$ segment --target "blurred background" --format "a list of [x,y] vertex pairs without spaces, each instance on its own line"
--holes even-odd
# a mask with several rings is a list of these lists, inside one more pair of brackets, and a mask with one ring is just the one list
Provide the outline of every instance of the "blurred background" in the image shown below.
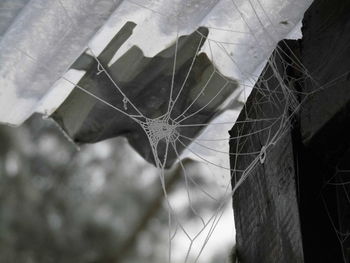
[[[86,145],[79,149],[66,139],[64,135],[53,122],[35,115],[19,128],[0,126],[0,263],[49,263],[54,262],[95,263],[168,262],[168,212],[157,169],[143,160],[128,144],[124,138],[118,138],[91,145]],[[202,229],[201,219],[193,213],[193,209],[208,219],[218,208],[218,202],[210,202],[199,188],[205,189],[219,200],[223,195],[226,186],[218,181],[216,177],[204,170],[202,165],[186,158],[183,163],[188,173],[198,185],[185,183],[183,171],[179,165],[166,172],[166,187],[174,208],[184,227],[194,234]],[[229,199],[218,226],[206,245],[198,262],[226,263],[234,242],[234,222],[230,199]],[[172,231],[177,234],[172,243],[172,262],[183,262],[190,243],[188,239],[173,227]],[[197,254],[195,253],[188,258],[191,263]],[[197,253],[202,246],[201,242],[197,247]],[[192,202],[188,202],[188,193]]]

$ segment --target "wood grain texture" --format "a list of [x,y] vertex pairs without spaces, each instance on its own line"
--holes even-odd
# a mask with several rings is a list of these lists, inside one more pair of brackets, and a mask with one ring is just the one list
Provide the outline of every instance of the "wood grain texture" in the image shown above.
[[[282,118],[273,124],[267,121],[237,123],[230,132],[232,138],[253,132],[252,135],[238,139],[232,139],[230,145],[231,153],[238,152],[252,152],[259,151],[267,145],[266,157],[263,163],[258,161],[249,175],[233,196],[233,203],[237,235],[237,248],[240,262],[247,262],[272,263],[276,262],[291,263],[304,262],[296,192],[293,150],[290,123]],[[289,108],[279,84],[271,67],[267,66],[261,78],[267,80],[254,89],[239,117],[239,121],[254,119],[287,117]],[[242,155],[231,159],[231,168],[239,170],[247,168],[259,155]],[[278,55],[274,61],[280,71],[286,68]],[[232,179],[233,187],[242,174],[232,173]],[[278,133],[276,140],[271,138]],[[283,44],[279,47],[283,48]]]
[[[237,233],[238,251],[243,262],[350,262],[350,245],[349,236],[345,239],[344,233],[349,233],[350,205],[349,198],[350,194],[348,184],[342,185],[349,175],[350,153],[350,2],[341,0],[317,0],[309,9],[305,15],[303,23],[303,39],[291,48],[306,69],[293,87],[303,93],[297,99],[302,103],[298,114],[281,139],[268,149],[265,162],[257,165],[246,181],[239,188],[233,199]],[[240,121],[252,118],[267,118],[281,115],[286,109],[283,105],[283,98],[273,94],[266,101],[266,94],[272,90],[264,92],[264,87],[256,86],[239,118]],[[258,151],[268,143],[266,132],[260,132],[243,141],[231,140],[231,152],[247,152]],[[231,131],[232,138],[238,135],[259,130],[264,127],[258,122],[246,124],[236,124]],[[231,157],[231,166],[235,169],[243,169],[254,160],[249,156]],[[268,67],[262,78],[269,79],[268,87],[279,87]],[[234,186],[240,175],[234,172],[232,181]],[[328,185],[330,180],[341,185]],[[273,128],[270,134],[275,134],[277,128]],[[277,60],[275,65],[280,66],[282,62]],[[292,76],[298,74],[291,69]]]

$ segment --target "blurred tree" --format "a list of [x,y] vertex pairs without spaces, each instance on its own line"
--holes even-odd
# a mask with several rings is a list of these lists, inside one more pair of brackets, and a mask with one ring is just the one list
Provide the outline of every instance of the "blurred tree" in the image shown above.
[[[162,262],[167,262],[168,222],[163,193],[160,186],[156,168],[145,162],[133,152],[124,139],[120,138],[84,147],[79,151],[67,140],[52,122],[42,120],[35,115],[21,128],[0,127],[0,263],[7,263],[62,263],[71,263]],[[166,173],[167,192],[174,193],[184,187],[181,182],[182,170],[179,165]],[[204,201],[194,199],[192,204],[200,209],[208,209]],[[185,207],[182,212],[188,220],[193,220],[189,207]],[[197,165],[192,161],[186,160],[183,164],[188,167]],[[199,179],[198,183],[206,183]],[[192,176],[197,177],[196,171]]]

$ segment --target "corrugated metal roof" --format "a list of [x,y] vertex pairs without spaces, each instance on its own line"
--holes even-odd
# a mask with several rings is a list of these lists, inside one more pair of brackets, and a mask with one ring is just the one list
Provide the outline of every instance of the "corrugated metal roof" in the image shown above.
[[[137,24],[133,34],[114,56],[111,63],[119,58],[133,46],[138,46],[147,57],[152,57],[173,43],[178,35],[188,35],[202,25],[209,29],[208,40],[212,41],[212,45],[204,45],[201,51],[205,53],[222,74],[232,79],[238,80],[242,87],[248,83],[252,86],[251,80],[259,71],[278,41],[286,37],[295,28],[312,0],[286,0],[242,1],[222,0],[190,1],[182,0],[172,1],[168,0],[148,1],[135,0],[131,1],[95,0],[88,1],[78,0],[58,0],[54,1],[38,0],[27,1],[23,0],[13,0],[0,3],[0,28],[2,35],[0,45],[0,122],[15,125],[20,124],[41,106],[39,110],[48,112],[60,105],[72,89],[64,80],[65,86],[57,82],[88,45],[98,54],[128,20]],[[74,83],[82,76],[70,72]],[[50,90],[54,95],[47,95]],[[49,99],[42,101],[46,95]]]

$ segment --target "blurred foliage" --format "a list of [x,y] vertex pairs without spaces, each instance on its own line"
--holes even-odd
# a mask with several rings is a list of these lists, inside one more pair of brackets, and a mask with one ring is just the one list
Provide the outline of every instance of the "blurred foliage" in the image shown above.
[[[168,230],[168,221],[166,208],[156,169],[145,162],[131,150],[125,139],[120,138],[82,147],[80,151],[64,137],[53,122],[35,116],[20,128],[0,127],[0,263],[98,263],[167,262]],[[178,166],[167,172],[167,189],[171,194],[185,187],[181,182],[182,173]],[[193,201],[198,210],[211,208],[203,200]],[[194,220],[189,207],[184,207],[181,213],[189,220]],[[225,255],[216,255],[213,262],[224,262]],[[193,161],[187,160],[183,163],[186,167],[195,166]],[[198,178],[198,182],[205,184],[194,171],[193,176]]]

